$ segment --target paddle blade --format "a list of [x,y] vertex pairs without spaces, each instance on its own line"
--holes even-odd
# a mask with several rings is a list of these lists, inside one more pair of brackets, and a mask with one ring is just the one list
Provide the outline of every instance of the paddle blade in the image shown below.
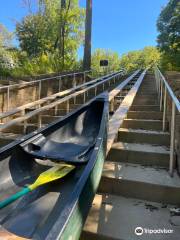
[[42,185],[53,181],[64,177],[65,176],[75,168],[76,167],[72,165],[68,165],[64,164],[65,165],[56,166],[42,173],[32,185],[28,186],[28,187],[31,191],[38,187]]

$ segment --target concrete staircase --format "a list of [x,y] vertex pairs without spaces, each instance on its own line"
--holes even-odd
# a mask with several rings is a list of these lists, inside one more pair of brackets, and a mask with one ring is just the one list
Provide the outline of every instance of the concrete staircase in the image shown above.
[[[159,109],[158,100],[155,84],[154,75],[148,74],[144,80],[129,112],[118,133],[117,141],[113,145],[105,163],[103,174],[100,184],[98,194],[96,194],[93,204],[85,225],[81,240],[134,240],[139,239],[176,240],[180,239],[180,216],[177,216],[174,210],[180,203],[180,179],[176,172],[173,178],[170,177],[168,172],[169,160],[169,147],[170,141],[169,132],[162,132],[162,114]],[[136,227],[141,227],[137,233],[135,234]],[[168,123],[166,123],[167,127],[168,130]]]

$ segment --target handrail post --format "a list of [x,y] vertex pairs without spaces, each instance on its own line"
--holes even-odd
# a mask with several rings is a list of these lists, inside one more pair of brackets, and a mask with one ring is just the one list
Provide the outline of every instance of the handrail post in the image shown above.
[[60,92],[61,88],[61,77],[60,75],[58,87],[58,92]]
[[38,128],[41,128],[42,126],[42,118],[41,114],[38,114]]
[[155,68],[154,71],[155,75],[156,87],[157,93],[158,91],[158,81],[157,77],[158,79],[157,72],[157,68]]
[[110,112],[114,112],[114,101],[115,103],[114,99],[115,98],[113,98],[110,103]]
[[86,72],[84,72],[84,83],[86,83]]
[[174,101],[172,101],[172,109],[171,124],[171,134],[170,149],[170,163],[169,168],[170,176],[173,177],[174,167],[174,158],[175,142],[175,123],[176,107]]
[[167,130],[166,129],[166,118],[167,104],[167,89],[165,85],[164,94],[164,99],[163,114],[163,131]]
[[68,99],[66,107],[66,113],[69,113],[70,109],[70,104]]
[[158,76],[158,96],[160,102],[160,95],[161,83],[160,76]]
[[9,105],[10,95],[10,87],[8,85],[7,90],[7,110],[9,110],[9,107],[10,103]]
[[86,99],[86,93],[84,91],[83,98],[83,102],[85,105]]
[[39,94],[38,92],[39,97],[38,95],[39,99],[41,99],[41,81],[39,81],[39,92],[38,90]]
[[157,78],[158,92],[158,97],[160,100],[160,87],[161,83],[159,71],[157,73]]
[[73,87],[76,87],[76,74],[74,72],[73,81]]
[[160,95],[160,111],[162,111],[163,101],[163,82],[161,81]]

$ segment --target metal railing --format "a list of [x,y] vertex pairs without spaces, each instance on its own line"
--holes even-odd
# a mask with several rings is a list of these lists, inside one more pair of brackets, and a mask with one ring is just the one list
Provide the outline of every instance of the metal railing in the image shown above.
[[5,119],[3,118],[11,117],[16,114],[22,112],[24,115],[24,112],[27,108],[36,107],[40,108],[42,104],[45,104],[46,102],[53,101],[57,101],[55,100],[59,97],[64,97],[67,95],[69,95],[81,89],[83,89],[91,85],[96,84],[96,83],[104,80],[110,77],[119,73],[121,73],[121,71],[113,73],[107,75],[100,78],[95,79],[82,84],[78,85],[75,87],[71,88],[67,90],[61,91],[55,94],[53,94],[47,97],[43,98],[39,99],[41,100],[36,100],[36,101],[25,104],[11,110],[1,113],[0,114],[0,120]]
[[[69,112],[69,108],[70,100],[72,99],[76,100],[76,97],[81,96],[83,97],[82,105],[83,104],[87,101],[89,97],[90,91],[93,91],[95,96],[100,93],[106,90],[107,90],[107,88],[111,86],[111,81],[114,85],[117,82],[122,75],[122,71],[119,71],[114,74],[110,74],[105,80],[103,76],[103,78],[96,79],[96,83],[89,86],[83,89],[76,91],[71,94],[66,96],[61,99],[57,100],[56,101],[39,108],[28,113],[26,113],[21,116],[9,121],[6,123],[0,125],[0,131],[2,131],[6,129],[21,123],[24,123],[24,135],[26,132],[27,124],[28,124],[27,120],[35,116],[40,116],[38,119],[38,128],[42,127],[42,123],[40,114],[41,114],[45,111],[54,108],[63,103],[67,103],[67,113]],[[98,80],[103,79],[102,82]],[[99,93],[98,88],[100,88],[100,92]],[[76,101],[73,103],[76,104]]]
[[171,111],[171,117],[170,138],[170,153],[169,170],[170,176],[173,177],[174,170],[175,164],[175,137],[176,117],[176,113],[180,113],[180,103],[178,99],[175,95],[173,91],[167,82],[165,78],[161,72],[158,67],[155,67],[155,73],[156,85],[160,103],[160,111],[164,112],[163,113],[163,121],[162,130],[165,131],[166,129],[166,124],[168,103],[167,98],[169,95],[169,98],[172,104]]
[[91,73],[93,71],[89,70],[88,71],[78,72],[66,74],[56,76],[52,77],[45,78],[31,81],[30,82],[26,82],[15,84],[10,85],[6,86],[2,86],[0,87],[0,91],[3,90],[7,93],[7,110],[9,110],[10,100],[10,91],[11,89],[15,89],[21,87],[25,87],[35,85],[39,86],[38,87],[38,93],[39,99],[41,98],[42,84],[42,82],[51,80],[56,79],[60,80],[59,81],[59,86],[57,92],[59,92],[60,91],[61,83],[62,78],[72,76],[73,80],[73,87],[77,86],[76,85],[76,77],[77,75],[81,75],[83,76],[83,80],[84,84],[86,82],[86,78],[87,74]]

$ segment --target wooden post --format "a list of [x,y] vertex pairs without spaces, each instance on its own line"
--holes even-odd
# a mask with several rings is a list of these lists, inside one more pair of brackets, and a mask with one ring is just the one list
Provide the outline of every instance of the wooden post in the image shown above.
[[92,25],[92,0],[86,0],[86,15],[85,32],[85,42],[84,51],[83,68],[85,70],[89,70],[91,67],[91,41]]

